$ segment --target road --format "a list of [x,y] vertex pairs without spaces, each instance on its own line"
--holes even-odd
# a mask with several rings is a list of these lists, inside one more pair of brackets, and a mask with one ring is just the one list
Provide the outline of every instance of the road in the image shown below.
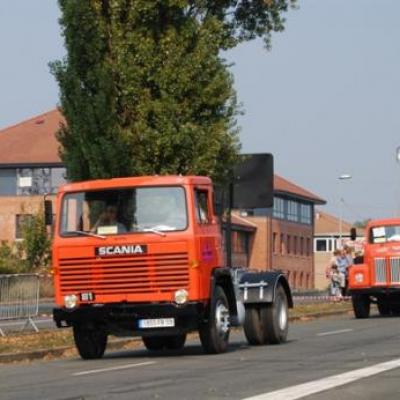
[[198,341],[192,341],[181,351],[153,355],[142,349],[107,353],[103,360],[85,361],[74,359],[35,362],[31,364],[7,365],[0,366],[0,400],[31,399],[82,400],[101,399],[247,399],[258,395],[257,400],[304,399],[311,400],[364,399],[400,399],[400,318],[374,318],[366,320],[355,320],[349,316],[291,324],[288,344],[277,346],[249,347],[241,333],[232,334],[231,347],[229,353],[218,355],[203,355]]

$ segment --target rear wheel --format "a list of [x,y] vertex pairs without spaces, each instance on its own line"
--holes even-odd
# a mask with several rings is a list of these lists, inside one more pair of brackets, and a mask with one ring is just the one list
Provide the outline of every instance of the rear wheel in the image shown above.
[[104,354],[106,348],[107,342],[107,336],[106,332],[102,329],[98,327],[87,327],[76,325],[73,328],[73,332],[75,344],[78,351],[82,359],[97,359],[101,358]]
[[352,297],[352,303],[355,316],[357,319],[361,319],[368,318],[370,314],[370,306],[371,302],[369,296],[364,294],[353,294]]
[[279,284],[276,289],[274,302],[261,309],[261,317],[264,322],[265,327],[264,338],[266,343],[273,344],[279,344],[286,341],[288,332],[288,300],[284,288]]
[[199,329],[199,334],[202,346],[205,352],[211,354],[216,354],[225,352],[228,347],[230,329],[229,312],[229,307],[227,298],[224,291],[221,286],[216,285],[213,298],[211,302],[209,315],[207,320],[202,323]]
[[264,328],[262,322],[259,308],[253,305],[246,307],[245,313],[244,332],[247,340],[250,345],[260,345],[264,344]]

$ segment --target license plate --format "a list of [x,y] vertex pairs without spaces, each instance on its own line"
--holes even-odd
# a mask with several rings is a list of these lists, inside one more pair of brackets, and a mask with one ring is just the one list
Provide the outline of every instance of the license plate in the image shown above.
[[175,325],[175,319],[173,318],[159,318],[157,319],[142,319],[138,321],[139,323],[139,328],[143,329],[156,328],[174,327]]

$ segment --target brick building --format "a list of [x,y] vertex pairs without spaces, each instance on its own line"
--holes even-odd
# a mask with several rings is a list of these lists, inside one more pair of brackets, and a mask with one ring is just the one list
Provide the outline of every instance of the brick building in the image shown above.
[[280,269],[286,273],[292,288],[301,289],[313,288],[314,282],[314,260],[313,247],[314,225],[314,206],[325,204],[323,199],[303,188],[275,174],[274,181],[274,209],[263,208],[259,209],[236,211],[243,223],[245,222],[256,228],[248,234],[249,261],[248,265],[254,268],[262,270],[269,269]]
[[[249,210],[236,210],[232,219],[233,225],[232,230],[233,260],[235,265],[249,266],[262,270],[276,268],[285,271],[288,275],[291,286],[295,288],[309,288],[313,286],[314,262],[312,244],[314,229],[314,205],[326,203],[323,199],[285,179],[276,175],[274,181],[274,209],[265,208]],[[54,135],[63,119],[59,111],[53,110],[0,131],[0,240],[14,241],[19,238],[21,223],[39,210],[45,193],[55,193],[60,184],[65,182],[65,170],[58,153],[58,143]]]

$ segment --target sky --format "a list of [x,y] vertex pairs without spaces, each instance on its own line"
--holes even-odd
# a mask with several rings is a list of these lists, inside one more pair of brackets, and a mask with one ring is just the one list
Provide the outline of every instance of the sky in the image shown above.
[[[338,215],[342,212],[345,219],[351,221],[400,215],[400,165],[396,161],[396,149],[400,144],[400,25],[397,20],[400,13],[400,0],[298,0],[299,8],[288,11],[285,31],[273,34],[272,51],[265,50],[261,41],[246,43],[224,55],[231,64],[238,96],[245,114],[240,119],[242,152],[271,152],[274,156],[276,173],[310,190],[328,202],[323,210]],[[54,108],[58,102],[58,88],[48,68],[48,62],[62,58],[65,52],[58,22],[59,12],[56,0],[0,0],[0,129]],[[352,175],[350,180],[338,180],[342,174]]]

